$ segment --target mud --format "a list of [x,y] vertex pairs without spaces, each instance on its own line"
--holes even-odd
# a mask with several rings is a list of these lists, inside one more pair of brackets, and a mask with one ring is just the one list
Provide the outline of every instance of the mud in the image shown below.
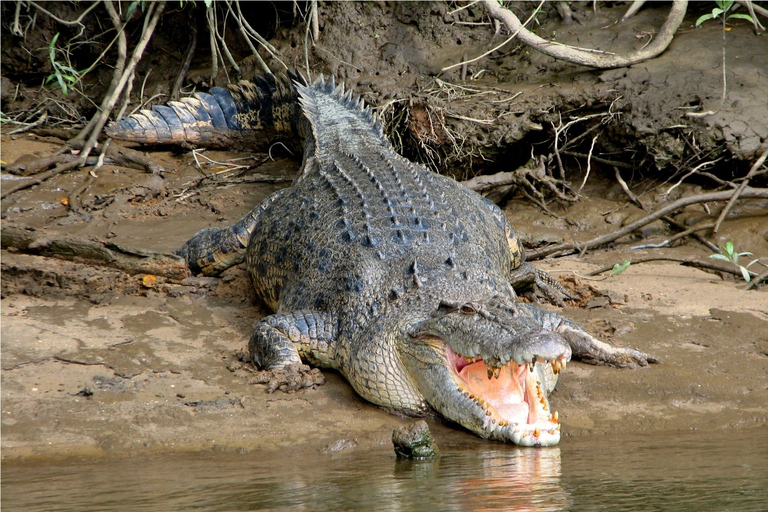
[[[2,457],[107,456],[163,451],[312,449],[320,451],[389,449],[392,430],[409,422],[362,401],[338,374],[324,371],[324,385],[291,393],[268,393],[238,361],[254,322],[267,313],[254,299],[244,268],[232,268],[219,279],[191,277],[175,283],[158,276],[156,282],[108,268],[19,253],[5,246],[2,255]],[[764,428],[768,419],[768,302],[765,291],[745,292],[741,283],[670,263],[650,263],[630,267],[625,273],[597,283],[585,307],[563,311],[600,337],[622,346],[632,346],[660,357],[664,364],[635,370],[619,370],[571,363],[551,400],[562,418],[565,437],[617,433],[665,434],[693,429]],[[152,154],[170,170],[163,178],[133,170],[105,167],[81,201],[92,205],[98,194],[108,197],[83,216],[70,213],[59,199],[89,176],[87,169],[60,177],[4,201],[4,225],[33,226],[52,234],[116,239],[126,246],[170,252],[203,225],[226,225],[279,185],[246,183],[190,189],[185,184],[196,179],[199,172],[168,152]],[[511,203],[506,212],[532,245],[540,242],[531,233],[554,233],[558,223],[578,227],[577,236],[589,237],[614,228],[605,219],[606,211],[621,210],[623,202],[610,200],[597,180],[584,199],[553,220],[522,202]],[[580,273],[630,257],[631,240],[619,246],[625,252],[605,251],[541,264],[555,273]],[[484,442],[432,419],[437,444]],[[49,149],[46,142],[28,136],[2,144],[5,155]],[[763,216],[753,216],[751,244],[757,254],[768,254],[768,235]],[[296,162],[284,161],[257,168],[263,175],[284,176],[298,169]],[[707,249],[683,246],[655,252],[705,257]],[[750,222],[748,216],[726,222],[722,236],[730,237],[732,228]]]
[[[230,269],[219,279],[175,279],[126,273],[113,268],[22,253],[3,244],[2,261],[2,459],[117,456],[175,451],[313,450],[329,454],[344,450],[391,450],[392,429],[411,423],[362,401],[338,374],[324,371],[325,384],[291,393],[268,393],[238,361],[254,323],[267,312],[256,301],[243,268]],[[455,23],[482,19],[479,7],[450,18],[444,4],[394,3],[391,17],[380,4],[321,2],[321,40],[311,49],[314,72],[333,72],[373,103],[390,125],[405,129],[399,143],[407,153],[464,178],[479,171],[513,167],[530,159],[530,146],[548,137],[559,117],[617,110],[599,137],[600,151],[669,171],[659,180],[627,180],[646,205],[700,191],[699,185],[680,185],[669,198],[665,193],[680,178],[672,173],[721,156],[719,172],[738,176],[768,137],[765,45],[755,43],[749,27],[739,21],[728,33],[728,102],[704,121],[683,117],[690,109],[717,109],[720,89],[720,34],[717,23],[691,30],[696,11],[663,57],[628,69],[604,72],[576,69],[512,45],[467,68],[469,93],[422,76],[486,49],[493,29]],[[569,277],[586,298],[562,312],[612,344],[637,348],[660,357],[663,364],[634,370],[619,370],[571,363],[551,399],[563,423],[564,439],[608,434],[667,436],[689,430],[765,432],[768,413],[768,291],[744,292],[743,283],[668,262],[636,264],[621,274],[596,283],[574,276],[636,256],[673,255],[703,259],[712,251],[694,243],[669,248],[629,251],[639,240],[628,236],[611,249],[539,263],[557,276]],[[229,225],[293,176],[299,164],[281,158],[241,175],[217,164],[198,171],[189,152],[152,151],[151,156],[165,171],[153,174],[107,164],[91,176],[88,168],[64,174],[2,200],[2,227],[34,228],[56,239],[99,239],[137,250],[171,252],[201,227]],[[577,204],[551,205],[557,215],[547,215],[518,197],[505,205],[507,214],[529,248],[567,239],[586,240],[636,220],[644,212],[629,205],[610,168],[595,167]],[[635,37],[662,25],[667,6],[646,7],[628,26],[612,25],[622,7],[583,13],[584,23],[569,29],[553,18],[542,18],[539,31],[563,42],[624,52],[645,43]],[[738,250],[768,256],[768,203],[744,200],[725,222],[715,242],[736,241]],[[2,137],[2,160],[7,163],[49,155],[60,148],[61,139],[29,134]],[[303,62],[303,27],[278,27],[275,40],[291,64]],[[487,443],[430,417],[429,423],[439,447]],[[676,217],[687,226],[715,216],[721,205],[694,205]],[[659,221],[642,230],[655,243],[671,235]],[[570,179],[580,179],[583,160],[566,160]],[[255,155],[208,151],[205,155],[215,161]],[[458,82],[462,71],[443,74],[444,81]],[[439,129],[427,128],[432,115],[444,121]],[[3,187],[20,178],[3,173]]]

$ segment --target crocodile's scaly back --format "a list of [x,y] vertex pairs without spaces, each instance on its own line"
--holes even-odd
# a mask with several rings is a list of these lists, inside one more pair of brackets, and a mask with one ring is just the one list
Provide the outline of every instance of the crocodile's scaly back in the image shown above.
[[[282,202],[283,208],[266,211],[252,235],[248,256],[257,284],[268,303],[275,308],[338,308],[344,299],[361,305],[383,296],[392,302],[416,288],[429,290],[451,278],[451,290],[439,290],[443,297],[468,293],[461,284],[477,273],[476,265],[499,270],[489,273],[484,269],[482,294],[513,293],[506,280],[512,259],[506,245],[505,218],[495,206],[449,180],[405,159],[396,153],[368,109],[362,106],[359,98],[322,79],[298,88],[309,127],[302,172]],[[300,262],[296,269],[285,265],[284,261]]]

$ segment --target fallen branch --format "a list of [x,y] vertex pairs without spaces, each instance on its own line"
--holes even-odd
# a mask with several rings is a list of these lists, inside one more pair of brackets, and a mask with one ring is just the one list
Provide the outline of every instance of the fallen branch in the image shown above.
[[642,49],[624,56],[602,53],[595,53],[544,39],[525,29],[516,16],[510,11],[502,7],[497,0],[483,0],[486,9],[492,18],[497,19],[506,25],[511,32],[518,32],[518,38],[527,45],[551,57],[573,63],[601,69],[608,69],[629,66],[657,56],[663,52],[670,44],[676,31],[682,23],[687,7],[687,0],[675,0],[666,21],[660,30],[658,36],[653,42]]
[[732,207],[738,199],[742,192],[748,185],[752,178],[765,161],[768,156],[768,147],[753,165],[744,180],[735,192],[721,212],[713,228],[713,234],[717,233],[722,222],[726,217]]
[[[535,260],[556,253],[569,254],[576,251],[585,251],[591,248],[612,242],[676,210],[692,204],[717,201],[725,201],[731,198],[736,190],[725,191],[708,193],[682,198],[637,221],[615,232],[597,237],[584,243],[568,242],[553,245],[537,250],[529,251],[528,260]],[[746,187],[739,196],[743,198],[768,198],[768,188],[758,188]]]
[[[685,266],[732,274],[741,278],[742,276],[740,269],[715,262],[695,260],[691,259],[674,257],[647,257],[632,260],[628,260],[631,265],[656,261],[671,261],[678,262]],[[611,265],[599,269],[585,274],[588,276],[594,276],[611,270],[615,267]],[[750,276],[756,276],[756,273],[750,271]]]
[[77,262],[115,268],[131,274],[147,274],[163,276],[179,282],[190,275],[185,259],[176,255],[124,248],[116,244],[95,239],[86,239],[72,236],[56,235],[28,228],[26,229],[13,226],[3,226],[0,237],[3,250],[7,250]]

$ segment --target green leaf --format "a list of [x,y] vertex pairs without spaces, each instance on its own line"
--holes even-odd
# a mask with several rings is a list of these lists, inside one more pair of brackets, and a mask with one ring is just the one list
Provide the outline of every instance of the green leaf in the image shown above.
[[741,266],[739,266],[740,269],[743,277],[746,282],[750,282],[751,281],[751,277],[749,272],[745,267]]
[[68,98],[68,91],[67,86],[61,74],[57,72],[56,75],[58,82],[64,96]]
[[700,26],[703,22],[709,19],[713,19],[714,18],[712,14],[705,14],[698,18],[695,24],[696,27]]
[[725,255],[719,254],[713,254],[708,257],[711,259],[719,260],[723,261],[730,262],[732,261],[727,257]]
[[631,263],[630,261],[624,261],[623,263],[619,264],[615,264],[612,270],[612,275],[619,275],[629,267]]
[[749,21],[750,23],[754,23],[754,19],[750,15],[742,13],[737,13],[730,15],[727,19],[735,18],[739,19],[743,19]]
[[720,14],[724,13],[726,11],[724,9],[716,8],[714,8],[712,12],[712,16],[713,18],[717,18]]
[[718,7],[724,12],[728,10],[732,7],[733,3],[733,0],[716,0],[715,2]]
[[127,9],[126,8],[125,20],[130,20],[133,13],[138,6],[139,6],[140,2],[136,1],[130,3]]

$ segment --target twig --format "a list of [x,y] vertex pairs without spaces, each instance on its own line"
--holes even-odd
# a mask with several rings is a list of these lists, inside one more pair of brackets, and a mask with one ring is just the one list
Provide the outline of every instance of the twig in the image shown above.
[[667,190],[665,194],[667,196],[676,188],[687,178],[693,174],[698,173],[700,169],[702,169],[707,166],[713,165],[717,162],[722,159],[722,157],[716,158],[718,159],[703,162],[695,167],[684,176],[674,185]]
[[[528,255],[530,260],[541,258],[557,252],[564,251],[568,253],[578,250],[584,251],[590,248],[602,245],[616,240],[674,211],[689,205],[705,202],[729,200],[735,192],[734,190],[702,194],[683,198],[661,208],[657,211],[612,233],[600,236],[586,242],[578,244],[574,242],[566,242],[549,246],[535,251],[530,251]],[[741,198],[768,198],[768,188],[758,188],[746,187],[741,194]]]
[[660,243],[656,244],[648,244],[637,246],[630,247],[630,250],[653,249],[657,248],[661,248],[669,245],[673,242],[679,239],[690,235],[699,231],[702,231],[707,229],[711,229],[714,225],[713,223],[693,227],[679,233]]
[[721,224],[736,201],[741,193],[748,185],[751,179],[757,171],[759,167],[763,164],[768,156],[768,147],[753,165],[744,180],[721,212],[713,228],[713,234],[717,233]]
[[767,280],[768,278],[768,271],[765,272],[752,279],[745,289],[747,290],[751,290],[757,287],[759,283],[760,283]]
[[182,65],[172,87],[170,98],[177,101],[179,98],[181,88],[190,68],[192,60],[194,56],[197,44],[197,26],[194,22],[190,24],[191,39],[183,60]]
[[617,181],[620,185],[625,193],[633,203],[645,211],[645,207],[638,197],[631,191],[626,183],[621,176],[618,168],[614,165],[615,176]]
[[587,168],[582,182],[578,190],[576,191],[575,196],[578,198],[587,181],[590,174],[591,168],[591,159],[593,151],[598,135],[596,135],[592,140],[587,159]]

